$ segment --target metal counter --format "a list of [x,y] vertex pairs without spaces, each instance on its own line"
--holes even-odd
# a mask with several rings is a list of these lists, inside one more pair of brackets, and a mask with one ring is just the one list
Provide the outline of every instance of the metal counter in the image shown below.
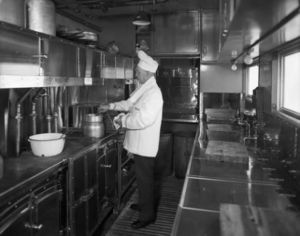
[[92,149],[101,144],[112,138],[116,137],[117,133],[113,133],[107,134],[102,138],[98,139],[85,137],[79,133],[72,133],[66,137],[66,141],[64,149],[62,153],[58,155],[50,157],[38,157],[33,155],[31,151],[23,152],[19,158],[8,158],[4,159],[3,168],[3,174],[0,179],[0,200],[8,194],[15,190],[21,189],[27,184],[32,183],[38,179],[49,174],[58,169],[67,165],[67,161],[69,158],[73,158],[77,157],[87,150]]
[[[247,205],[255,207],[262,207],[274,210],[290,210],[291,203],[287,196],[279,193],[280,185],[279,183],[280,179],[272,178],[271,171],[263,160],[269,157],[267,152],[263,155],[257,155],[248,148],[248,162],[237,162],[238,154],[234,158],[223,161],[219,161],[207,155],[206,152],[207,143],[203,140],[199,139],[200,130],[198,130],[193,146],[187,171],[180,201],[173,226],[172,233],[173,236],[180,235],[212,235],[214,236],[221,235],[220,208],[221,204],[228,204]],[[221,131],[225,138],[226,132]],[[232,135],[229,131],[228,135]]]

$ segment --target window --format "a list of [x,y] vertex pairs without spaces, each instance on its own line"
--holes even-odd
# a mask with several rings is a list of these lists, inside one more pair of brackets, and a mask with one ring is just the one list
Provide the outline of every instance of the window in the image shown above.
[[281,107],[283,110],[299,117],[300,115],[300,52],[290,54],[282,56],[282,69],[281,100]]
[[258,65],[256,65],[248,68],[247,85],[247,95],[253,95],[253,91],[257,86],[258,88],[259,73],[259,69]]

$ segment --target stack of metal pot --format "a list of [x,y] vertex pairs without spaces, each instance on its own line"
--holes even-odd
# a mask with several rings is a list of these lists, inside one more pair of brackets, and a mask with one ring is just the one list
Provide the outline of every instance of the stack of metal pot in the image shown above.
[[102,114],[98,114],[90,113],[91,114],[86,114],[84,117],[83,127],[83,131],[84,135],[90,137],[99,138],[103,137],[105,133],[103,120],[103,116]]

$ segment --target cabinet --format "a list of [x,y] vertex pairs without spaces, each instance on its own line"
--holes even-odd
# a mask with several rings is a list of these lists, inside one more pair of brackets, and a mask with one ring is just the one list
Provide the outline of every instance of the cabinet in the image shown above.
[[173,120],[191,122],[197,122],[198,118],[199,110],[199,69],[200,59],[195,57],[196,58],[190,58],[186,57],[178,58],[171,57],[169,58],[162,58],[160,61],[160,65],[158,69],[156,78],[158,84],[161,89],[164,101],[163,118],[165,120]]
[[77,236],[92,235],[100,224],[113,209],[116,202],[117,172],[118,149],[117,148],[116,140],[112,139],[96,147],[93,147],[75,158],[70,158],[69,161],[68,186],[69,204],[70,231],[71,235]]
[[97,193],[96,170],[96,165],[97,149],[93,149],[87,151],[81,155],[75,158],[70,158],[69,161],[68,184],[69,207],[70,225],[71,235],[90,235],[95,228],[97,224]]
[[143,40],[145,40],[150,48],[149,53],[156,56],[163,55],[170,55],[174,54],[185,55],[195,55],[200,53],[201,45],[200,39],[201,21],[201,16],[199,11],[187,11],[185,12],[181,12],[166,14],[156,14],[152,16],[152,24],[149,26],[138,26],[136,29],[136,43],[139,43]]
[[153,32],[152,41],[153,53],[154,55],[165,54],[199,54],[200,50],[200,12],[196,11],[191,11],[187,12],[182,12],[170,14],[156,15],[153,18]]
[[0,216],[0,235],[7,236],[13,235],[48,236],[62,235],[63,233],[64,227],[62,219],[63,213],[63,192],[61,182],[61,174],[59,173],[39,182],[38,184],[33,187],[26,187],[20,192],[11,194],[10,200],[1,202],[4,204],[0,206],[1,211]]
[[126,192],[131,185],[135,179],[134,162],[132,158],[128,155],[126,150],[123,149],[121,157],[121,161],[119,167],[120,178],[119,182],[120,186],[120,202],[124,196],[125,196]]

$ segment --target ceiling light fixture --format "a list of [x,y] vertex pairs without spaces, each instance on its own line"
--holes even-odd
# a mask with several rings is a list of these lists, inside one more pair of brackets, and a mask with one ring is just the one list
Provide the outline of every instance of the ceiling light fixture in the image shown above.
[[244,58],[244,60],[243,60],[246,65],[251,65],[253,63],[253,59],[249,53],[248,52]]
[[141,11],[136,15],[136,16],[134,20],[132,22],[133,25],[140,26],[146,26],[151,24],[150,18],[148,14],[145,13],[147,12]]
[[237,69],[238,69],[236,64],[234,62],[231,67],[232,72],[233,71],[237,71]]

